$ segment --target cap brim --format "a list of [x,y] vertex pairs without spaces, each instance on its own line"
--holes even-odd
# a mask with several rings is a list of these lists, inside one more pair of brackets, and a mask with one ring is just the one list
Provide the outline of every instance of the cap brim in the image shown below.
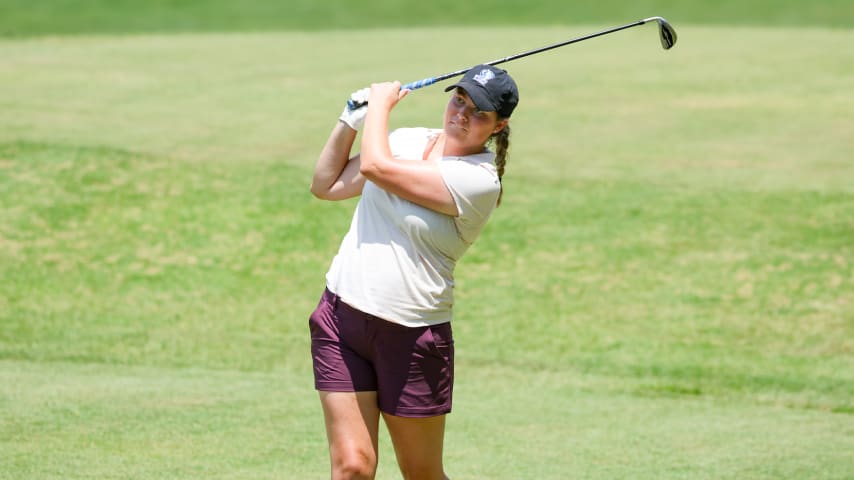
[[481,85],[471,82],[461,81],[444,89],[447,92],[458,87],[464,90],[472,100],[476,107],[481,111],[496,111],[496,107],[490,102],[488,94],[486,93]]

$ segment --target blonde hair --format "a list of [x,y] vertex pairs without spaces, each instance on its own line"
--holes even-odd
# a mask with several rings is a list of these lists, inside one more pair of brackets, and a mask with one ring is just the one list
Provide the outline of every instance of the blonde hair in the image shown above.
[[501,205],[501,200],[503,193],[503,184],[501,180],[504,174],[509,146],[510,127],[509,124],[491,137],[494,142],[496,154],[494,161],[499,179],[500,187],[499,196],[497,201],[497,205]]

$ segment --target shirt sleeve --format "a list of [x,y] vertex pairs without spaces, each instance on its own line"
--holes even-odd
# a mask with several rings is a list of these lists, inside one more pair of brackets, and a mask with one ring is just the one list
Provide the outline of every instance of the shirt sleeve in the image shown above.
[[446,158],[439,162],[440,169],[443,179],[457,206],[458,216],[455,220],[457,228],[463,241],[467,243],[472,243],[478,235],[496,206],[500,190],[500,183],[494,167],[487,163],[470,163],[464,160]]

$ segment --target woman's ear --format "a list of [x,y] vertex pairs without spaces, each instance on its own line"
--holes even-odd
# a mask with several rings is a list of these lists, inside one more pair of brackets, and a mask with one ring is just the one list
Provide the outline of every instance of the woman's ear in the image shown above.
[[508,119],[501,119],[496,125],[495,129],[493,130],[493,134],[497,134],[498,133],[506,127],[508,123]]

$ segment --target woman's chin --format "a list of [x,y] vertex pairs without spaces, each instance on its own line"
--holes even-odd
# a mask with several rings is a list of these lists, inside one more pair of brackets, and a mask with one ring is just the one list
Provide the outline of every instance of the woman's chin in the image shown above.
[[449,122],[445,127],[445,131],[448,135],[452,135],[456,137],[464,136],[468,134],[468,130],[464,128],[453,122]]

